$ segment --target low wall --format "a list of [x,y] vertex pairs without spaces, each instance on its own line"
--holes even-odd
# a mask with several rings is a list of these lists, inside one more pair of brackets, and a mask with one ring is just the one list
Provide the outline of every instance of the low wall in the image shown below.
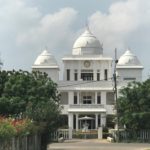
[[117,140],[119,135],[119,142],[139,142],[146,143],[150,143],[150,130],[126,130],[124,131],[119,131],[119,134],[117,131],[113,133],[113,138],[114,136],[115,141],[117,141],[116,138]]
[[0,138],[0,150],[41,150],[41,139],[40,135],[34,135],[30,136],[16,137],[15,137],[11,139],[7,140],[1,140]]

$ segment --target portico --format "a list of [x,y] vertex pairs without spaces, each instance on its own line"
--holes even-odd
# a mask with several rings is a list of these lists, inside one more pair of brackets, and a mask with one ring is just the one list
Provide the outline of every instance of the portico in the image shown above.
[[103,107],[103,105],[93,105],[93,109],[91,106],[91,104],[88,108],[86,105],[80,105],[79,107],[79,105],[75,107],[74,105],[71,105],[69,109],[68,110],[69,115],[68,116],[68,124],[69,128],[74,129],[77,131],[80,129],[84,129],[84,124],[86,123],[88,125],[88,129],[98,129],[98,127],[103,126],[107,125],[106,124],[106,111]]

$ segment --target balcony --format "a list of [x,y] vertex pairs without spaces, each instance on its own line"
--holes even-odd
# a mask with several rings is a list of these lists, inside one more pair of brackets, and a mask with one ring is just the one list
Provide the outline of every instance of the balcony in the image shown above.
[[100,104],[73,104],[69,105],[69,108],[104,108],[104,105]]
[[104,105],[100,104],[71,104],[70,106],[69,104],[68,112],[73,113],[95,113],[98,112],[96,113],[106,112],[106,108],[105,110]]

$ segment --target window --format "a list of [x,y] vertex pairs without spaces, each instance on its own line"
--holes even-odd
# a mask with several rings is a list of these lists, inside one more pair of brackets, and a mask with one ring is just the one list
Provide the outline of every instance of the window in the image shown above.
[[70,69],[67,69],[67,81],[71,80],[70,79]]
[[100,73],[97,73],[97,81],[100,81]]
[[83,96],[83,104],[92,104],[92,96]]
[[97,104],[101,104],[101,93],[98,93],[97,96]]
[[77,81],[78,79],[78,74],[77,70],[75,70],[74,75],[74,80]]
[[101,96],[97,96],[97,104],[101,104]]
[[104,72],[104,80],[107,80],[108,79],[107,75],[108,73],[107,69],[105,69]]
[[84,80],[93,80],[93,70],[81,70],[81,79]]
[[124,78],[124,80],[136,80],[136,78]]
[[74,93],[74,104],[77,104],[77,93]]

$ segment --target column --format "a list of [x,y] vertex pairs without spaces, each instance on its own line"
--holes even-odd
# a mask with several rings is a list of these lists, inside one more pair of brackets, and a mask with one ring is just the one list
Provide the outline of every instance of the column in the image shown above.
[[79,68],[78,73],[78,81],[82,80],[81,79],[81,70]]
[[101,104],[106,105],[106,91],[102,91],[101,94]]
[[98,129],[98,114],[95,114],[95,129]]
[[101,126],[104,127],[106,126],[106,113],[102,113],[101,116]]
[[73,130],[73,115],[74,114],[70,113],[68,115],[68,124],[69,128],[72,128]]
[[73,102],[74,92],[70,91],[68,93],[68,102],[69,106],[71,104],[73,104]]
[[68,115],[68,119],[69,133],[69,139],[71,140],[72,139],[72,135],[73,125],[73,115],[74,114],[70,113]]
[[94,70],[93,74],[94,76],[93,75],[93,80],[96,81],[97,79],[97,70]]
[[95,91],[95,104],[97,104],[97,91]]
[[101,80],[104,80],[104,68],[102,66],[100,73],[101,78],[100,76]]
[[73,71],[74,70],[70,69],[70,81],[73,81]]
[[77,132],[79,127],[78,126],[78,114],[76,114],[76,130]]

